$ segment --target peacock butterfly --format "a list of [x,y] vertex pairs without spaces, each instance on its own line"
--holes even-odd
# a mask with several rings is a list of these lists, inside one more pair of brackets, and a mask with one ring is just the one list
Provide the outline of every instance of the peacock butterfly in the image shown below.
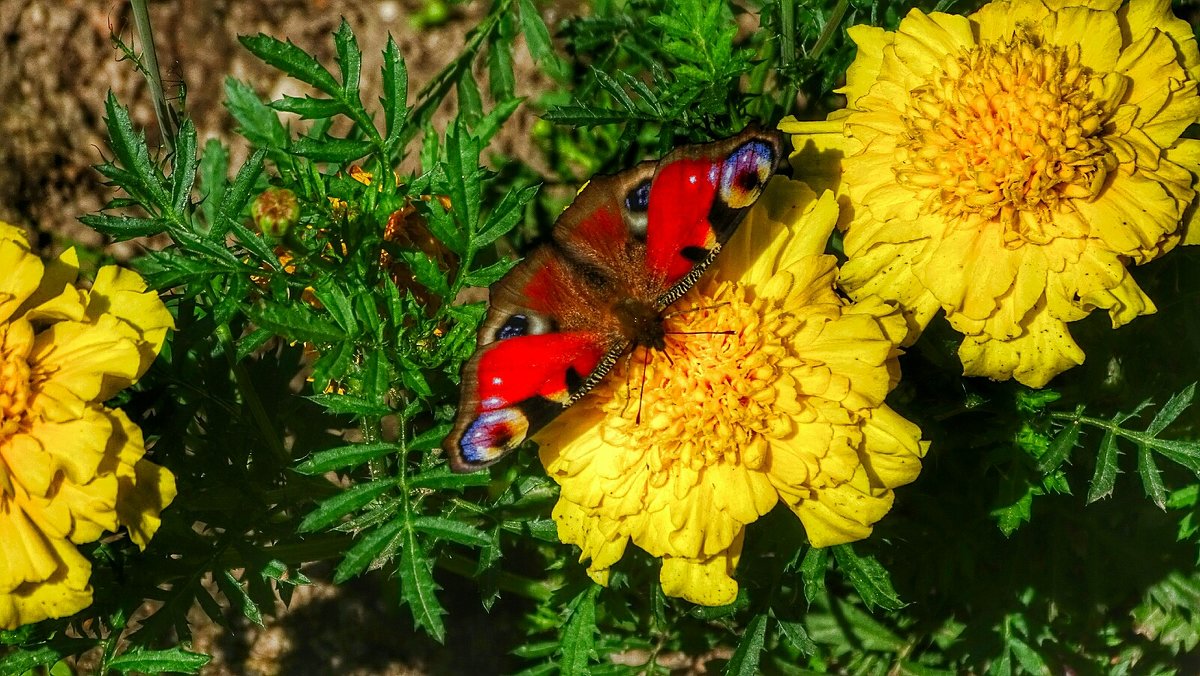
[[782,138],[778,133],[751,128],[723,141],[677,148],[661,160],[644,162],[629,170],[591,180],[558,219],[549,239],[491,287],[489,310],[478,331],[476,353],[463,365],[461,399],[454,427],[443,443],[454,472],[482,469],[498,461],[592,389],[610,371],[624,353],[638,345],[664,350],[663,311],[691,288],[717,256],[776,169],[782,154]]

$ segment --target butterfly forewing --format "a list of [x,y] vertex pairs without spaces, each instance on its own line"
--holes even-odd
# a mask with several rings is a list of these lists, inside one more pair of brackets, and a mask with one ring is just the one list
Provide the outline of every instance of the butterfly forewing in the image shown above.
[[550,241],[532,253],[491,288],[490,307],[477,337],[477,353],[463,366],[462,391],[456,423],[444,444],[454,471],[470,471],[491,465],[531,436],[598,382],[636,338],[618,315],[630,306],[659,311],[689,288],[728,240],[781,159],[781,142],[777,133],[749,130],[720,142],[679,148],[659,162],[647,162],[621,173],[592,179],[557,221]]

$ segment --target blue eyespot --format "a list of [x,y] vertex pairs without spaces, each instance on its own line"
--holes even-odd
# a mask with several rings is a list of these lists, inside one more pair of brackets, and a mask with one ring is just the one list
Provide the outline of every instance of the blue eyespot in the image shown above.
[[517,314],[509,317],[507,321],[501,326],[496,335],[496,340],[504,340],[510,338],[526,335],[528,331],[529,321],[527,316],[522,314]]
[[757,140],[751,140],[738,147],[723,164],[720,185],[720,196],[731,208],[743,208],[752,204],[758,197],[770,174],[775,162],[775,150],[770,144]]
[[625,199],[625,205],[628,210],[632,212],[644,212],[648,210],[648,205],[651,185],[651,181],[647,179],[628,192]]

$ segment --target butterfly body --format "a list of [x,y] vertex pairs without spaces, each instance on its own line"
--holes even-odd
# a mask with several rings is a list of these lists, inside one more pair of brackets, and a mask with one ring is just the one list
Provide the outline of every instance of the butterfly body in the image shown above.
[[668,306],[688,291],[715,258],[780,162],[782,142],[777,134],[750,129],[727,140],[677,149],[659,162],[646,162],[619,174],[594,178],[558,219],[549,242],[536,249],[491,288],[490,308],[479,329],[476,353],[464,364],[461,401],[455,425],[443,444],[454,471],[472,471],[494,463],[591,390],[609,372],[623,353],[638,345],[665,350],[664,314]]

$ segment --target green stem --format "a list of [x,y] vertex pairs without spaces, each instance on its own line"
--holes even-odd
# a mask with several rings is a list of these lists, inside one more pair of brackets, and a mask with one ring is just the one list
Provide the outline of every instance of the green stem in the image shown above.
[[173,148],[175,136],[178,129],[178,115],[166,100],[163,88],[160,67],[157,60],[155,43],[146,0],[130,0],[133,17],[143,49],[144,71],[150,91],[150,96],[164,141]]
[[[557,588],[546,583],[502,571],[496,575],[496,584],[501,590],[517,594],[530,599],[543,602],[549,600]],[[457,555],[453,556],[443,555],[437,559],[437,567],[470,579],[475,579],[475,572],[478,567],[478,561],[465,556]]]
[[818,59],[821,54],[826,48],[839,28],[849,6],[849,0],[839,0],[832,11],[829,19],[813,47],[812,51],[808,58],[814,60]]
[[227,325],[217,327],[218,338],[222,345],[228,364],[232,371],[239,390],[268,449],[281,468],[290,464],[291,459],[281,440],[277,435],[249,374],[244,365],[235,361],[233,341]]

